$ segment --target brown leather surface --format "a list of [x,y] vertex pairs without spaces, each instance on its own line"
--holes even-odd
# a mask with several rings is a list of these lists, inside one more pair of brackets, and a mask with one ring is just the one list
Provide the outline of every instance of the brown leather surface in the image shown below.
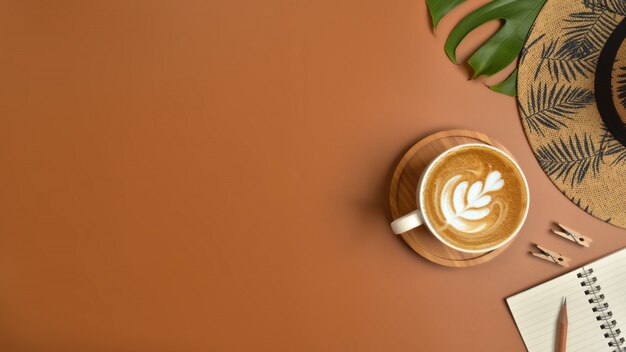
[[[559,193],[538,166],[525,140],[513,99],[490,92],[479,82],[466,82],[464,69],[448,62],[441,46],[454,21],[480,2],[470,1],[443,22],[436,38],[431,34],[423,1],[371,2],[352,0],[328,1],[10,1],[4,0],[0,18],[0,351],[523,351],[523,346],[503,298],[564,271],[527,254],[535,241],[571,257],[575,266],[626,245],[626,233],[584,213]],[[531,210],[521,235],[502,256],[480,266],[458,269],[439,266],[419,257],[389,230],[388,188],[395,163],[418,138],[445,128],[476,129],[503,143],[518,158],[531,186]],[[588,250],[548,233],[551,221],[560,221],[595,239]]]

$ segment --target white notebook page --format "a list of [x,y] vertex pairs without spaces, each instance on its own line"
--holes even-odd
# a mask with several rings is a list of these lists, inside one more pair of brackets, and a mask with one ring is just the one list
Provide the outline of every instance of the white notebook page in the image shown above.
[[[556,334],[556,326],[563,298],[567,297],[568,323],[567,352],[609,352],[616,351],[618,347],[611,347],[608,343],[614,340],[603,335],[621,328],[622,334],[617,338],[626,336],[626,248],[622,250],[523,292],[507,298],[507,302],[526,346],[529,352],[555,352]],[[600,294],[604,294],[604,303],[608,304],[607,312],[613,313],[608,322],[615,320],[618,325],[611,330],[600,328],[605,321],[598,321],[596,317],[603,313],[592,311],[596,305],[589,302],[589,298],[600,298]],[[599,293],[586,295],[587,286],[581,286],[581,282],[591,283],[593,287],[600,285]],[[593,270],[587,280],[576,275],[585,271]]]

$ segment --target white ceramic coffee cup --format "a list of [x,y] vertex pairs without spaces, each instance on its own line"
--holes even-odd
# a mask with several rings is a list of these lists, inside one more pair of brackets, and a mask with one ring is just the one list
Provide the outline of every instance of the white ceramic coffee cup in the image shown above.
[[[418,209],[395,220],[391,224],[392,231],[396,234],[401,234],[424,224],[436,238],[446,245],[458,251],[470,253],[481,253],[494,250],[504,245],[513,239],[518,233],[526,219],[530,203],[528,184],[524,174],[515,160],[506,153],[495,147],[484,144],[464,144],[446,150],[429,163],[422,174],[417,185],[416,198]],[[420,205],[424,204],[423,199],[428,178],[434,165],[443,158],[456,150],[476,146],[485,147],[494,151],[511,161],[518,171],[525,186],[527,203],[523,215],[522,219],[515,229],[506,239],[491,247],[479,250],[472,250],[457,247],[449,243],[439,235],[430,222],[425,212],[420,209]]]

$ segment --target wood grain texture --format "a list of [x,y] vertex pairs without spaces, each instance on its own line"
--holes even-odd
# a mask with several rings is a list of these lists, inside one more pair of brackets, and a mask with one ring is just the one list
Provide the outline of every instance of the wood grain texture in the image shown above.
[[[390,195],[391,212],[394,219],[398,218],[416,209],[416,188],[420,177],[423,171],[434,158],[446,150],[458,145],[473,143],[481,143],[496,146],[510,155],[512,154],[500,143],[479,132],[459,129],[442,131],[430,135],[422,139],[412,146],[399,162],[394,172],[391,184]],[[415,252],[432,262],[451,267],[468,267],[486,262],[494,258],[504,251],[513,241],[496,250],[477,254],[457,251],[440,242],[424,225],[401,235],[404,240]]]

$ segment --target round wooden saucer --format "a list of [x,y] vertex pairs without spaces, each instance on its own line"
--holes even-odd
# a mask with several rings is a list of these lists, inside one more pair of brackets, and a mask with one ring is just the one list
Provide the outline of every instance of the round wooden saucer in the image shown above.
[[[435,133],[424,138],[415,144],[403,157],[396,168],[391,182],[390,199],[392,218],[396,219],[416,209],[416,188],[421,174],[430,161],[447,149],[458,145],[472,143],[482,143],[495,146],[509,154],[511,154],[504,146],[481,133],[467,130],[448,130]],[[457,251],[448,247],[442,243],[423,225],[401,235],[405,242],[416,252],[428,260],[441,265],[453,267],[465,267],[484,263],[494,258],[505,250],[511,242],[496,250],[484,253],[473,254]]]

